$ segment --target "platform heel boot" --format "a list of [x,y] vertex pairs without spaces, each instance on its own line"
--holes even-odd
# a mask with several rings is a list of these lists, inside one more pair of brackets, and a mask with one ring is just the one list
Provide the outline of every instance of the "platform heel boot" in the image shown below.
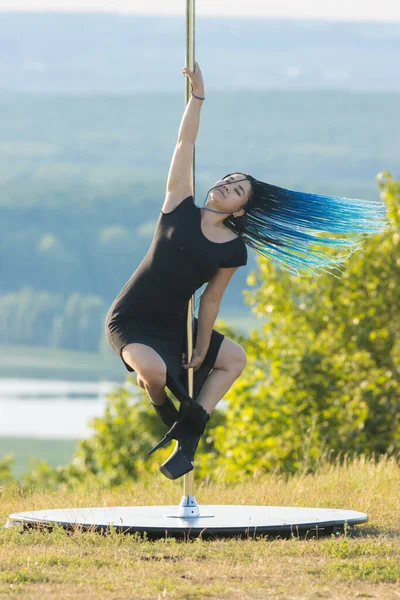
[[[172,426],[159,443],[154,446],[148,453],[149,456],[158,449],[162,447],[175,438],[181,445],[187,438],[198,436],[200,437],[204,432],[206,424],[209,419],[209,415],[205,409],[199,404],[194,402],[193,404],[197,406],[195,412],[192,405],[190,413],[187,412],[181,408],[179,412],[179,419]],[[184,462],[185,460],[183,453],[178,454]],[[190,465],[192,469],[194,467]]]
[[161,420],[166,426],[170,427],[178,420],[179,416],[179,412],[176,408],[171,399],[166,393],[165,395],[165,402],[161,405],[157,405],[150,401],[150,403],[154,408]]
[[[175,449],[171,455],[159,468],[162,474],[168,478],[174,480],[178,478],[192,470],[195,453],[202,435],[193,435],[189,426],[178,439],[178,443]],[[204,418],[204,429],[211,416],[207,412]]]

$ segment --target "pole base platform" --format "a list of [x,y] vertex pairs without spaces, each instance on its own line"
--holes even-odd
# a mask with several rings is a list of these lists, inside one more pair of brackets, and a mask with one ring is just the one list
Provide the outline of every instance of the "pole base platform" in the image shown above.
[[52,509],[10,514],[5,527],[19,526],[24,529],[35,528],[43,528],[50,529],[56,524],[68,530],[95,531],[108,532],[112,526],[117,532],[129,534],[146,533],[149,538],[214,536],[218,537],[267,535],[273,537],[300,537],[304,535],[316,537],[333,534],[339,535],[346,529],[350,531],[354,529],[354,525],[368,522],[368,515],[358,511],[323,508],[240,505],[198,505],[194,497],[184,497],[190,501],[180,506],[124,506]]

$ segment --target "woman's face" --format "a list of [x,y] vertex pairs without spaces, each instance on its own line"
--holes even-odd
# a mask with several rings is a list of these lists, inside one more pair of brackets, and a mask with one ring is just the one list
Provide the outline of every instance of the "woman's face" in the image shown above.
[[251,190],[251,182],[241,174],[235,173],[237,174],[230,175],[216,182],[210,191],[209,191],[207,203],[211,203],[212,206],[215,206],[215,209],[224,212],[228,212],[235,213],[235,217],[241,216],[246,212],[241,207],[246,203],[249,198]]

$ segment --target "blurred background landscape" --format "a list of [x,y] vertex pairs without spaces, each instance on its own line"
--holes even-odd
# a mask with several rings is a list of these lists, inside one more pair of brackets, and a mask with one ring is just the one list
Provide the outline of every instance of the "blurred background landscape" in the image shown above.
[[[94,13],[4,13],[0,13],[0,402],[0,456],[11,449],[17,453],[16,473],[22,472],[30,455],[45,457],[55,465],[70,458],[77,440],[88,435],[87,418],[103,414],[106,392],[116,384],[133,387],[133,379],[109,347],[104,334],[104,319],[111,302],[147,253],[164,198],[167,175],[185,105],[181,68],[184,64],[184,18]],[[208,190],[223,174],[241,170],[265,181],[291,189],[354,198],[379,199],[376,177],[384,168],[399,176],[400,136],[399,101],[400,23],[360,23],[203,17],[196,20],[196,59],[202,68],[206,91],[196,149],[196,204],[202,207]],[[258,268],[257,257],[250,251],[248,265],[236,273],[223,300],[219,318],[245,336],[258,324],[257,315],[246,305],[243,293],[250,273]]]

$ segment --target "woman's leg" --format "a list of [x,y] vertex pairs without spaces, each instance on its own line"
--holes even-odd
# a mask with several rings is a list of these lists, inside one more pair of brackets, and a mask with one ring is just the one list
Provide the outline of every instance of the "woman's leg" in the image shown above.
[[121,354],[126,362],[138,373],[138,383],[147,393],[152,403],[158,406],[164,404],[166,397],[165,389],[167,368],[165,362],[155,350],[149,346],[139,343],[130,343],[124,347]]
[[242,373],[246,365],[247,359],[246,354],[242,346],[225,336],[221,344],[213,369],[206,379],[196,400],[210,414],[220,400],[223,399],[224,395],[230,388],[234,382]]
[[[204,425],[206,426],[210,414],[217,403],[221,400],[232,384],[241,375],[246,363],[246,354],[242,347],[228,338],[224,337],[217,356],[213,369],[204,382],[196,400],[206,411],[206,415]],[[196,434],[185,433],[180,439],[175,449],[169,458],[161,465],[160,470],[165,476],[171,479],[175,479],[179,477],[193,469],[193,463],[195,455],[201,436]]]

